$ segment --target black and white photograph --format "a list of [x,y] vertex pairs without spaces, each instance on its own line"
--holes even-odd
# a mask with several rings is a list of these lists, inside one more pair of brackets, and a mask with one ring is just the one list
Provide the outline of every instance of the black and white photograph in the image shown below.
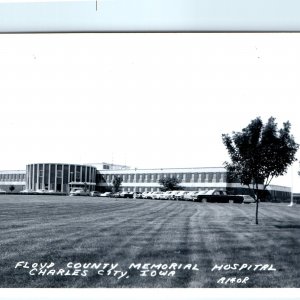
[[0,0],[0,95],[1,99],[0,136],[2,146],[0,158],[0,296],[7,300],[64,299],[149,299],[231,299],[298,300],[300,258],[300,206],[300,124],[298,104],[300,96],[300,33],[268,31],[300,30],[296,1],[288,0],[289,6],[267,0],[262,4],[254,0],[251,6],[244,1],[140,0],[53,1],[49,0]]
[[299,121],[297,103],[299,96],[299,35],[239,34],[150,34],[64,35],[1,35],[1,155],[0,159],[1,253],[0,284],[1,288],[299,288],[299,153]]

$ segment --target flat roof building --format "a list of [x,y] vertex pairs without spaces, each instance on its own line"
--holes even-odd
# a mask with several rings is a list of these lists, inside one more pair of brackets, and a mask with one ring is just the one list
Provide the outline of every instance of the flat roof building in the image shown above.
[[[123,191],[134,192],[149,192],[160,191],[161,186],[159,182],[160,179],[166,177],[176,177],[180,182],[179,186],[184,190],[189,191],[197,191],[213,189],[223,190],[235,194],[248,194],[249,190],[247,186],[243,186],[241,183],[230,180],[226,169],[221,167],[200,167],[196,168],[174,168],[140,169],[112,170],[100,170],[97,174],[97,187],[99,187],[101,191],[111,190],[113,186],[113,177],[118,176],[122,178],[122,183],[121,188]],[[266,194],[267,200],[278,201],[289,201],[291,193],[291,188],[275,185],[270,185],[267,189]],[[263,189],[262,184],[259,189]]]
[[[176,177],[180,182],[180,188],[189,191],[197,191],[213,189],[217,189],[226,191],[232,194],[249,194],[248,187],[242,185],[238,182],[230,180],[226,169],[221,167],[176,168],[136,169],[131,169],[127,166],[114,164],[103,163],[87,164],[83,165],[79,164],[47,163],[35,163],[26,166],[26,171],[22,170],[18,171],[0,171],[0,188],[9,193],[9,186],[14,186],[14,191],[18,192],[24,189],[34,192],[40,190],[50,191],[67,195],[72,187],[82,187],[92,191],[97,190],[103,192],[112,190],[114,177],[117,176],[122,178],[121,190],[131,192],[148,192],[159,191],[162,187],[159,182],[160,178],[171,177]],[[291,197],[291,188],[275,185],[270,185],[267,190],[264,196],[266,200],[273,201],[290,201]]]

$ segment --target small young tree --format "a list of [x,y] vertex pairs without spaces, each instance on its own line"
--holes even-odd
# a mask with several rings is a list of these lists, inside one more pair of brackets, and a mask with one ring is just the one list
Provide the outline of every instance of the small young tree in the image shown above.
[[113,192],[115,193],[120,191],[120,188],[123,180],[122,179],[120,176],[114,176],[113,183],[112,181],[113,187]]
[[178,190],[180,188],[179,185],[181,181],[176,177],[166,177],[159,179],[159,184],[161,184],[162,185],[161,190],[163,191]]
[[295,155],[298,149],[299,145],[295,142],[294,138],[290,133],[291,125],[289,122],[283,123],[283,128],[278,130],[275,118],[271,117],[265,125],[262,122],[261,118],[258,117],[250,122],[251,123],[240,132],[233,132],[232,136],[225,134],[222,135],[223,142],[227,149],[232,162],[225,162],[225,166],[228,172],[234,175],[243,185],[247,185],[249,189],[253,190],[256,202],[256,224],[258,224],[258,209],[260,198],[259,190],[264,192],[274,177],[280,176],[286,173],[289,166],[296,160]]
[[14,185],[11,185],[9,188],[10,192],[13,192],[15,189]]
[[84,182],[84,192],[86,192],[88,188],[88,186],[86,182]]

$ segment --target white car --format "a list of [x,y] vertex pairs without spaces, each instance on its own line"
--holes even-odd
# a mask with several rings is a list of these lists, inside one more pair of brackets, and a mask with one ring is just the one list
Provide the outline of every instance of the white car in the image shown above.
[[142,199],[147,199],[148,192],[143,192],[142,195]]
[[168,199],[169,195],[174,191],[165,191],[167,192],[163,192],[161,196],[161,199]]
[[82,188],[72,188],[69,194],[71,196],[89,196],[90,192],[88,190],[86,191]]
[[147,192],[145,195],[145,199],[152,199],[152,194],[155,192]]
[[188,201],[193,199],[191,198],[199,192],[196,191],[191,191],[183,195],[183,200],[187,200]]
[[5,191],[1,189],[0,190],[0,194],[6,194],[6,191]]
[[151,198],[154,199],[163,199],[161,198],[163,194],[164,193],[160,191],[158,192],[154,192],[151,194]]
[[175,190],[174,192],[174,190],[166,196],[168,200],[174,200],[176,196],[178,193],[183,192],[179,190]]
[[180,191],[176,194],[174,195],[176,196],[174,196],[176,200],[181,200],[185,197],[183,196],[189,192],[187,191]]
[[92,191],[91,193],[90,191],[90,196],[93,197],[100,197],[100,193],[97,191]]
[[39,194],[46,194],[47,192],[47,190],[43,189],[37,189],[35,192]]
[[113,194],[110,192],[103,192],[105,193],[101,193],[100,196],[103,197],[109,197]]
[[32,191],[25,189],[21,191],[18,193],[25,194],[32,193],[30,192]]
[[243,197],[243,203],[247,204],[254,203],[255,203],[255,199],[249,195],[239,195]]

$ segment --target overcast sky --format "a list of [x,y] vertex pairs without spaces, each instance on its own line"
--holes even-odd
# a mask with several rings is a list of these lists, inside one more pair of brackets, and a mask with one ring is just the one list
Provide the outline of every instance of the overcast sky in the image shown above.
[[[24,169],[27,163],[38,162],[58,162],[81,163],[112,162],[143,168],[178,167],[200,167],[221,166],[228,157],[220,134],[239,131],[259,115],[265,123],[270,116],[275,116],[281,128],[283,122],[289,120],[292,125],[292,132],[297,142],[300,142],[300,122],[298,104],[300,93],[300,38],[299,34],[102,34],[64,34],[52,35],[0,35],[0,59],[1,105],[0,132],[1,144],[0,169]],[[300,192],[297,161],[293,168],[293,178],[294,190]],[[291,186],[292,177],[290,173],[284,177],[272,182]]]

